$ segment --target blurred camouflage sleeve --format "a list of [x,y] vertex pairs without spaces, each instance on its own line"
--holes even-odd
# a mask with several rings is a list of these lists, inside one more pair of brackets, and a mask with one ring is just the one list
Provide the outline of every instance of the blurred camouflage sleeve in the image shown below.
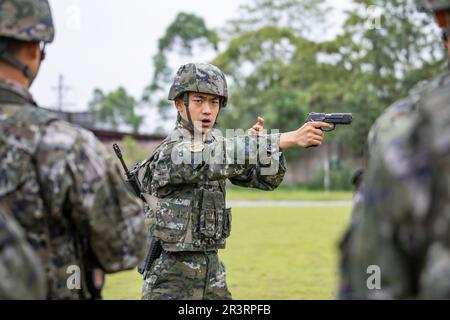
[[41,174],[42,187],[51,211],[58,212],[57,207],[68,206],[67,210],[72,216],[70,220],[75,222],[73,227],[88,241],[90,247],[101,266],[107,272],[114,272],[135,267],[144,253],[145,237],[144,216],[141,202],[128,191],[117,164],[103,146],[91,132],[57,121],[48,126],[42,139],[39,150],[37,160],[38,169]]
[[[250,185],[257,185],[263,188],[269,188],[276,185],[282,180],[285,169],[283,156],[278,153],[279,147],[279,135],[266,135],[258,139],[254,136],[245,135],[232,138],[221,138],[211,143],[202,145],[198,150],[189,142],[169,142],[159,152],[147,168],[147,172],[143,181],[144,188],[148,189],[157,190],[169,185],[178,185],[220,180],[241,176],[235,182]],[[267,174],[267,178],[260,177]]]
[[343,235],[339,243],[340,254],[339,267],[339,277],[338,298],[346,300],[353,298],[352,293],[352,287],[350,283],[351,275],[350,276],[351,264],[351,257],[349,248],[355,228],[364,212],[364,184],[363,182],[356,187],[353,197],[352,209],[350,219],[350,223]]
[[[358,299],[402,299],[415,297],[418,293],[421,269],[425,252],[426,234],[421,227],[429,205],[430,189],[428,156],[418,133],[421,125],[418,114],[414,109],[414,105],[406,101],[389,108],[375,123],[369,134],[369,162],[364,181],[363,202],[359,204],[357,220],[353,221],[350,238],[345,246],[345,254],[348,258],[344,272],[344,279],[348,285],[351,297]],[[367,284],[371,274],[369,270],[372,265],[380,269],[381,288],[369,288]]]
[[46,299],[46,280],[43,267],[38,257],[26,240],[25,236],[17,223],[10,218],[4,218],[0,213],[0,299]]

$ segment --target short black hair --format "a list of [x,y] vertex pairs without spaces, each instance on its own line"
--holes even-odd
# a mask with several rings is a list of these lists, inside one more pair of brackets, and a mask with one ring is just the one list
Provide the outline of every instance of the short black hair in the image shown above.
[[12,55],[15,56],[27,43],[26,41],[18,40],[13,38],[1,37],[0,35],[0,47],[5,47],[7,52]]

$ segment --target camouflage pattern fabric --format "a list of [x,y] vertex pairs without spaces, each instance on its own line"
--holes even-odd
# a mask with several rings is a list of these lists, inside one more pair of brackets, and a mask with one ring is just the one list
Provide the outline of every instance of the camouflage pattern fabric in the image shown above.
[[47,0],[0,0],[0,36],[4,37],[33,42],[38,41],[52,42],[54,38],[54,28],[50,8]]
[[351,259],[349,247],[352,241],[353,231],[357,225],[364,209],[364,181],[361,181],[359,185],[355,186],[355,191],[353,197],[353,204],[351,213],[350,218],[350,224],[339,243],[339,247],[341,254],[339,264],[340,277],[339,280],[338,295],[339,299],[352,299],[352,287],[350,283],[351,280],[349,274],[350,263]]
[[[180,258],[187,253],[186,262],[190,259],[192,252],[214,252],[225,247],[226,238],[231,234],[231,209],[226,207],[225,183],[227,178],[235,185],[266,190],[272,190],[280,184],[286,170],[284,155],[279,150],[279,135],[261,135],[260,140],[248,135],[232,138],[225,138],[212,131],[207,133],[204,143],[194,143],[190,132],[178,122],[175,129],[154,152],[148,161],[142,184],[144,192],[156,198],[157,202],[153,208],[149,206],[146,212],[146,223],[149,229],[150,235],[161,241],[163,248],[166,252],[180,252]],[[193,282],[186,287],[193,288],[204,286],[204,277],[198,284],[194,283],[197,278],[190,278],[180,273],[178,278]],[[198,156],[208,154],[221,155],[214,162],[203,160],[196,162]],[[260,147],[260,152],[266,155],[270,163],[261,163],[256,157],[255,147]],[[143,297],[151,297],[146,292],[151,292],[153,282],[149,281],[145,290]],[[172,287],[170,281],[167,288],[176,288],[176,281]],[[185,162],[179,163],[177,157],[183,158]],[[239,153],[243,155],[242,159],[238,158]],[[176,297],[176,291],[171,294]],[[268,172],[263,171],[270,168]]]
[[228,96],[227,85],[225,76],[220,69],[213,65],[204,63],[190,63],[180,67],[175,77],[172,85],[170,89],[168,99],[173,100],[183,93],[188,92],[196,92],[217,95],[226,99]]
[[[159,199],[155,209],[149,209],[146,214],[147,222],[152,236],[162,240],[163,248],[168,251],[193,251],[216,250],[225,247],[225,240],[231,232],[231,209],[225,207],[225,182],[228,178],[233,184],[265,190],[273,190],[281,183],[286,169],[284,157],[278,147],[279,140],[278,135],[261,137],[267,144],[260,143],[259,147],[264,150],[273,167],[270,174],[263,175],[263,165],[259,163],[252,165],[250,159],[257,156],[256,147],[250,147],[251,142],[257,143],[256,139],[249,139],[248,135],[231,139],[215,135],[213,131],[208,134],[205,141],[196,152],[197,145],[191,142],[191,133],[178,122],[177,127],[154,152],[148,162],[142,183],[143,191]],[[220,150],[225,150],[220,156],[217,162],[209,163],[203,159],[196,164],[190,164],[198,157],[208,154],[220,154]],[[242,150],[243,158],[238,161],[236,150]],[[186,161],[181,164],[175,156],[179,156]]]
[[[423,299],[450,298],[450,219],[449,215],[450,191],[450,70],[444,74],[415,90],[408,99],[401,101],[390,108],[377,120],[369,134],[369,163],[365,178],[363,193],[363,203],[354,208],[357,221],[350,230],[350,239],[343,249],[342,257],[349,257],[342,269],[342,277],[348,285],[347,296],[351,298]],[[379,266],[381,289],[369,289],[367,285],[369,266]]]
[[144,280],[142,299],[148,300],[231,300],[231,294],[228,289],[226,283],[226,273],[224,264],[221,262],[216,251],[208,252],[163,252],[161,256],[155,261],[151,271]]
[[[99,141],[90,132],[53,118],[45,111],[33,106],[28,94],[24,95],[25,89],[0,80],[0,206],[13,216],[25,230],[27,239],[42,261],[46,272],[48,288],[47,298],[56,299],[70,299],[89,298],[85,267],[89,265],[96,266],[107,272],[115,272],[135,267],[144,254],[145,236],[144,216],[141,202],[129,192],[122,178],[117,164]],[[81,290],[67,288],[67,268],[73,265],[78,266],[82,271],[82,279]]]
[[40,261],[26,240],[23,231],[13,219],[5,216],[0,213],[0,280],[0,300],[9,299],[45,299],[46,295],[46,286],[44,270]]

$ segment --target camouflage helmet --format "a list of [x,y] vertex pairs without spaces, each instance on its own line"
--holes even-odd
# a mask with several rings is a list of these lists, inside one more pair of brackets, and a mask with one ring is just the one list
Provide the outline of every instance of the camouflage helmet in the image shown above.
[[222,106],[225,107],[228,96],[226,77],[221,70],[212,64],[204,63],[190,63],[180,67],[175,77],[169,92],[168,99],[174,101],[177,97],[186,92],[196,92],[217,95],[223,98]]
[[436,11],[449,9],[450,11],[450,0],[419,0],[417,1],[418,5],[418,9],[421,11],[432,12]]
[[42,41],[48,43],[52,42],[54,38],[54,27],[50,7],[47,0],[0,0],[0,37],[13,38],[19,40],[33,42],[38,42]]

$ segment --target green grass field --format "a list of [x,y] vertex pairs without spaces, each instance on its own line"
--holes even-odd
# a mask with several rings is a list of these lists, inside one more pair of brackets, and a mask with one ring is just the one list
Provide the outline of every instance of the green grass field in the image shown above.
[[308,190],[296,188],[281,187],[269,192],[255,189],[248,189],[234,187],[230,188],[227,188],[227,200],[285,200],[300,201],[304,200],[311,201],[332,201],[351,200],[353,194],[349,191],[334,191],[326,193],[322,191]]
[[[338,281],[337,276],[338,250],[337,243],[348,222],[350,207],[299,207],[295,208],[271,207],[233,208],[233,217],[232,234],[227,243],[227,249],[219,251],[227,269],[227,280],[234,299],[334,299]],[[104,299],[140,299],[142,277],[134,270],[108,276],[104,292]]]

